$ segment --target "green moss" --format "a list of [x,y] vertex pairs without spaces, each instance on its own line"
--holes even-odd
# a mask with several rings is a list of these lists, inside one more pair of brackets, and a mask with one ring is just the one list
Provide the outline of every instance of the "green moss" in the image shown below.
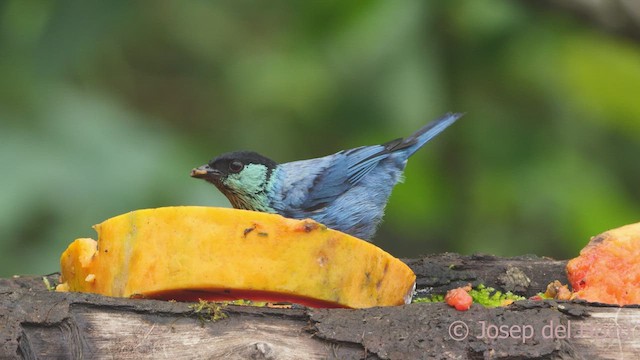
[[469,292],[474,301],[472,302],[480,304],[486,307],[493,307],[502,306],[506,305],[511,302],[525,299],[525,297],[520,296],[516,295],[509,291],[505,293],[503,293],[491,287],[487,287],[481,284],[476,287]]
[[540,292],[535,295],[539,297],[543,300],[553,299],[555,298],[551,296],[547,296],[545,292]]
[[215,322],[222,319],[226,318],[227,314],[222,311],[227,306],[224,304],[213,302],[209,302],[205,300],[200,299],[198,303],[194,303],[188,307],[197,315],[199,320],[203,323],[207,321]]
[[426,297],[418,298],[413,299],[412,303],[429,303],[440,302],[444,302],[444,295],[440,294],[435,294]]
[[259,307],[263,307],[267,305],[267,301],[260,301],[244,300],[240,299],[242,300],[223,301],[222,304],[229,305],[250,306]]
[[[223,310],[229,305],[245,306],[264,307],[268,305],[268,302],[264,301],[241,300],[223,301],[211,302],[200,299],[198,303],[195,303],[189,306],[193,313],[197,315],[199,320],[203,323],[207,321],[215,322],[222,319],[226,318],[227,314]],[[175,300],[170,300],[170,302],[175,302]]]
[[[469,295],[472,297],[474,303],[480,304],[486,307],[492,307],[503,306],[513,301],[523,300],[527,298],[508,292],[504,293],[493,288],[481,284],[469,291]],[[412,303],[423,303],[444,302],[444,295],[440,294],[435,294],[425,297],[413,299]]]
[[43,276],[42,279],[44,284],[48,291],[55,291],[56,287],[56,283],[52,284],[46,276]]

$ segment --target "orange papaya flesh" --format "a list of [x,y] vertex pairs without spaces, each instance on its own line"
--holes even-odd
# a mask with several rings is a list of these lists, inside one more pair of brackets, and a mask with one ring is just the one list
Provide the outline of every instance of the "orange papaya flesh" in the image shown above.
[[407,265],[372,244],[343,233],[329,229],[311,220],[293,220],[276,215],[236,209],[182,206],[133,211],[110,219],[94,227],[98,234],[98,241],[82,238],[73,242],[61,256],[62,283],[58,290],[89,292],[118,297],[140,297],[189,301],[246,299],[257,301],[287,301],[315,307],[336,307],[357,308],[398,305],[409,303],[415,284],[415,275]]
[[582,299],[587,301],[621,305],[640,304],[640,222],[608,231],[592,238],[587,246],[582,249],[578,257],[570,260],[567,265],[567,277],[574,291],[572,298]]

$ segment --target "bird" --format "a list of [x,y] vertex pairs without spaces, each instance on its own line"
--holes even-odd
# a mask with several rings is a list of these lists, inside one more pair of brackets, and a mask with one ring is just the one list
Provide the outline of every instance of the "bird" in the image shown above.
[[327,156],[278,164],[271,159],[252,151],[240,151],[225,153],[192,170],[191,177],[205,180],[213,185],[226,196],[234,208],[279,214],[287,218],[300,219],[311,219],[328,227],[371,242],[384,215],[384,209],[394,186],[403,179],[402,175],[409,157],[462,116],[462,113],[448,113],[404,138],[399,138],[380,145],[363,146],[341,151]]

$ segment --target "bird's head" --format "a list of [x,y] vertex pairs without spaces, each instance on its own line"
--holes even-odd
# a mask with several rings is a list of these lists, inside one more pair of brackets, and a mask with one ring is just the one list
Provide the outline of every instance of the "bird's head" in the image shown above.
[[235,208],[263,211],[266,211],[269,187],[271,183],[271,176],[277,165],[275,161],[254,152],[241,151],[223,154],[213,159],[208,163],[192,170],[190,176],[205,180],[215,185],[229,200]]

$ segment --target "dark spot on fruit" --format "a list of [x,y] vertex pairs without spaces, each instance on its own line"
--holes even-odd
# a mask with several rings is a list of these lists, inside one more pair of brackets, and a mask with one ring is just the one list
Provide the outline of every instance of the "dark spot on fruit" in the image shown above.
[[608,237],[606,233],[602,234],[600,234],[596,236],[591,239],[588,245],[596,245],[603,242],[603,241],[607,239],[607,237]]
[[268,233],[264,232],[258,232],[257,235],[261,237],[268,237]]
[[325,254],[324,253],[320,253],[316,260],[318,264],[320,267],[324,267],[328,260]]
[[243,237],[246,238],[246,236],[254,230],[256,229],[256,225],[255,224],[251,227],[247,228],[245,228],[243,233]]
[[320,227],[318,223],[314,221],[308,220],[306,220],[302,225],[296,228],[296,231],[301,231],[307,233],[308,233],[319,228]]

